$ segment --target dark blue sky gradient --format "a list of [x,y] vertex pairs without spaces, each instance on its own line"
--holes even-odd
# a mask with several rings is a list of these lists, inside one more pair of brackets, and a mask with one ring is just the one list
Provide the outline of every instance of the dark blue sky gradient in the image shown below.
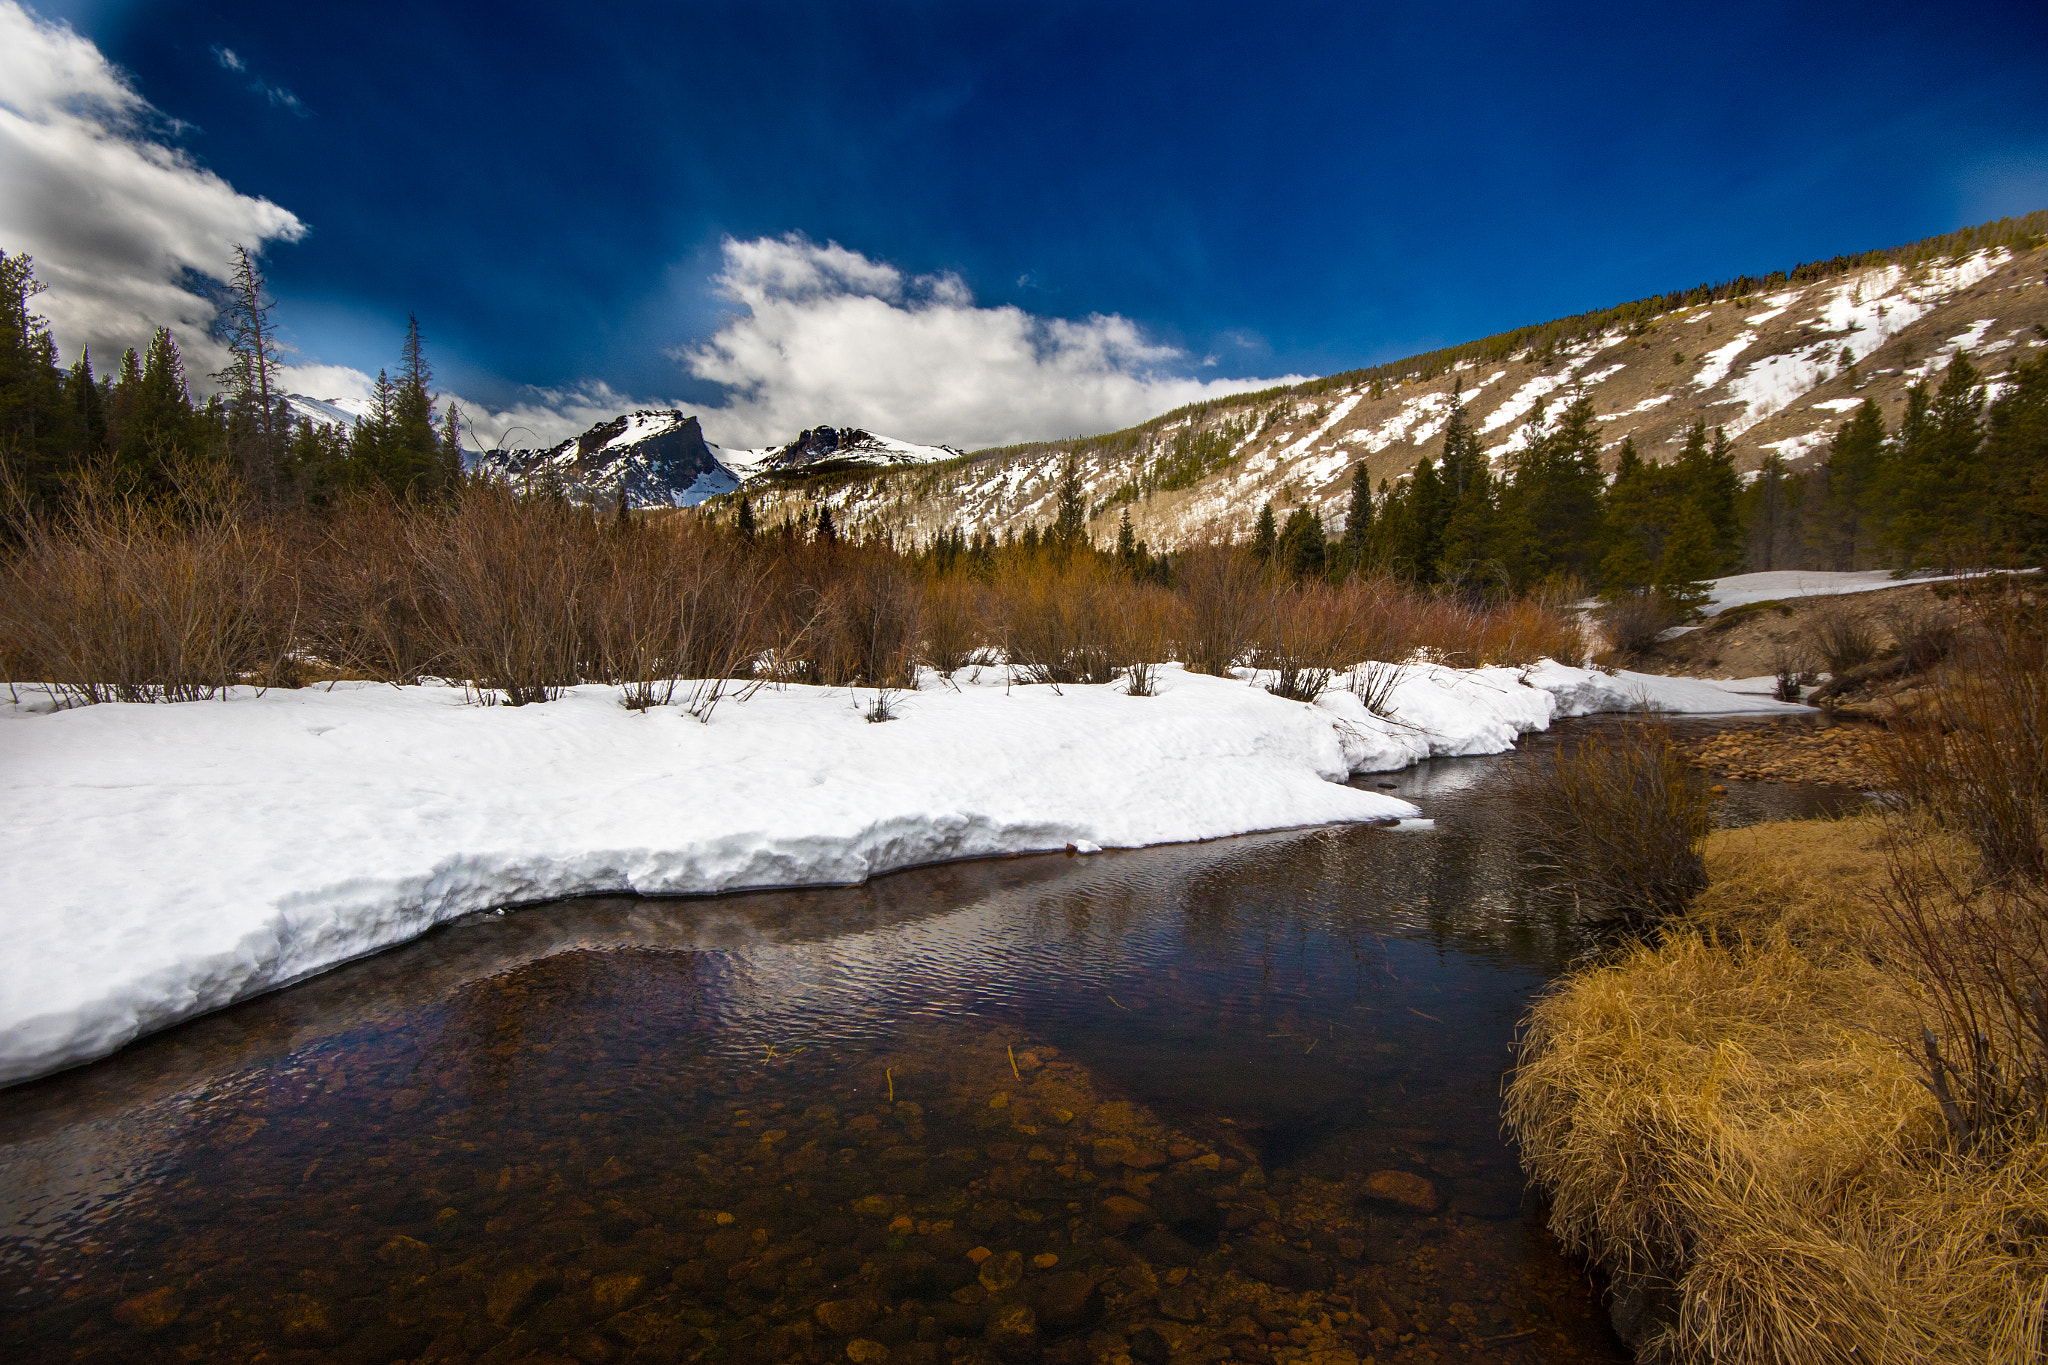
[[[710,334],[722,306],[706,285],[721,238],[805,232],[918,271],[958,270],[980,300],[1065,317],[1119,311],[1230,375],[1332,371],[1677,286],[1900,241],[2048,204],[2048,5],[1493,5],[921,4],[533,5],[92,3],[39,5],[95,40],[166,114],[192,123],[183,145],[242,190],[275,199],[312,225],[303,243],[273,247],[269,263],[284,322],[312,357],[371,369],[392,359],[406,312],[417,311],[445,378],[471,391],[602,378],[634,394],[700,396],[664,351]],[[249,88],[257,80],[296,92],[302,115]],[[235,49],[248,70],[222,70],[214,44]]]

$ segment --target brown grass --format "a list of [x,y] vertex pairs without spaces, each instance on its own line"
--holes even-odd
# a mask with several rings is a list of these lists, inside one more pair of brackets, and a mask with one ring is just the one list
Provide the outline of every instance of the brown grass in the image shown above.
[[1868,818],[1770,826],[1713,835],[1706,848],[1710,887],[1655,946],[1639,945],[1567,979],[1530,1013],[1505,1111],[1531,1173],[1552,1195],[1551,1229],[1569,1245],[1608,1264],[1623,1284],[1667,1285],[1675,1309],[1639,1346],[1644,1359],[1790,1365],[1794,1362],[2015,1362],[2040,1360],[2048,1303],[2048,1146],[2037,1138],[1973,1156],[1954,1151],[1935,1101],[1902,1043],[1921,1026],[1921,993],[1875,908],[1900,849],[1949,837]]

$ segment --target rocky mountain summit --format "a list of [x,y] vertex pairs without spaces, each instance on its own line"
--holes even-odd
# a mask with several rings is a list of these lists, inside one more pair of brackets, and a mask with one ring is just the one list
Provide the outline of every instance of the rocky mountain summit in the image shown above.
[[818,427],[806,430],[788,444],[757,449],[723,448],[705,440],[698,417],[672,409],[623,414],[591,428],[580,436],[544,450],[488,451],[478,456],[478,468],[528,488],[555,487],[573,501],[613,506],[623,496],[629,508],[692,506],[735,490],[824,475],[896,468],[954,458],[962,453],[949,447],[916,445],[852,428]]

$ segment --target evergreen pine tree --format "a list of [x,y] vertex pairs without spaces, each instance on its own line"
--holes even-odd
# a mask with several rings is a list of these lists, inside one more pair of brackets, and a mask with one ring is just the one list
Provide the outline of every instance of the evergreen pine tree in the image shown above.
[[818,541],[827,545],[837,544],[838,535],[828,504],[820,503],[815,525],[815,534]]
[[1515,455],[1511,482],[1503,500],[1503,538],[1508,551],[1503,557],[1516,584],[1522,587],[1575,575],[1590,579],[1599,565],[1606,541],[1598,435],[1592,399],[1582,396],[1566,409],[1553,429],[1535,425],[1525,447]]
[[1614,476],[1605,493],[1609,546],[1598,569],[1603,594],[1611,598],[1646,587],[1652,582],[1665,537],[1667,505],[1656,471],[1641,459],[1631,436],[1623,440]]
[[151,492],[167,491],[171,472],[180,462],[195,455],[195,421],[181,355],[168,328],[158,328],[141,361],[136,388],[123,421],[116,457],[117,470],[129,487]]
[[1808,539],[1820,567],[1832,570],[1851,570],[1865,565],[1873,550],[1882,512],[1878,504],[1886,440],[1884,421],[1876,402],[1866,399],[1832,437],[1825,462],[1816,474],[1817,493],[1810,503]]
[[1357,572],[1367,563],[1366,549],[1373,536],[1374,508],[1367,465],[1363,459],[1355,466],[1351,481],[1345,528],[1342,544],[1342,555],[1345,572]]
[[1990,511],[1988,526],[1993,561],[2010,566],[2036,566],[2048,561],[2048,357],[2036,357],[2019,364],[2008,377],[2011,387],[1991,404],[1981,456]]
[[1744,567],[1750,571],[1767,571],[1805,567],[1799,526],[1805,479],[1787,469],[1783,457],[1774,451],[1758,470],[1756,478],[1740,493],[1745,539]]
[[1122,509],[1119,523],[1115,553],[1118,563],[1128,570],[1136,567],[1136,538],[1128,506]]
[[1976,457],[1982,439],[1981,418],[1986,399],[1981,375],[1960,350],[1949,366],[1939,390],[1930,399],[1923,384],[1914,386],[1896,452],[1887,467],[1891,519],[1886,538],[1896,564],[1901,567],[1952,566],[1978,563],[1987,551],[1990,534],[1990,497],[1984,469]]
[[407,333],[402,346],[399,371],[392,388],[389,423],[381,454],[380,477],[393,492],[408,498],[440,497],[452,489],[460,466],[453,468],[435,431],[431,389],[432,373],[415,315],[409,318]]
[[1319,514],[1310,508],[1302,507],[1292,511],[1278,537],[1274,557],[1278,568],[1290,578],[1298,581],[1321,576],[1327,567],[1327,537]]
[[57,349],[44,319],[32,309],[31,300],[43,290],[28,255],[0,252],[0,455],[23,479],[32,497],[55,497],[66,472],[72,447],[73,413],[67,404],[63,372],[59,369]]
[[269,314],[272,302],[266,295],[264,277],[245,247],[236,244],[226,306],[218,323],[218,336],[229,348],[229,363],[212,377],[225,393],[229,407],[227,436],[229,452],[249,489],[263,502],[275,504],[282,494],[281,476],[290,419],[279,421],[277,384],[278,348]]
[[1261,563],[1269,563],[1273,558],[1278,536],[1276,519],[1270,502],[1265,502],[1256,523],[1252,543],[1252,551]]
[[76,418],[76,432],[81,445],[80,453],[89,457],[103,452],[109,443],[105,406],[105,392],[94,376],[88,347],[82,348],[79,359],[74,364],[65,385],[67,395],[71,400]]
[[1695,615],[1708,599],[1711,590],[1708,580],[1716,576],[1722,558],[1717,531],[1705,509],[1695,503],[1687,503],[1680,509],[1657,570],[1655,586],[1666,598],[1689,615]]
[[735,530],[742,541],[752,544],[756,538],[757,526],[754,511],[748,498],[742,496],[738,503],[735,514]]
[[1078,458],[1070,453],[1064,458],[1057,498],[1055,519],[1048,535],[1049,542],[1062,556],[1084,546],[1087,541],[1085,489],[1082,481]]

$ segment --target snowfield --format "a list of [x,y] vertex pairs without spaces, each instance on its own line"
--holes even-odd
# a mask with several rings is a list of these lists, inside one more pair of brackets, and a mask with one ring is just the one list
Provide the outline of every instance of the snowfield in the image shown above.
[[866,723],[872,693],[796,686],[724,701],[704,724],[677,707],[628,712],[614,687],[578,687],[552,703],[516,708],[469,705],[457,687],[349,684],[173,705],[103,705],[53,712],[35,691],[0,709],[0,858],[9,869],[0,968],[0,1085],[105,1056],[142,1035],[412,938],[455,916],[518,903],[600,892],[676,894],[845,883],[920,863],[1039,850],[1132,847],[1331,822],[1388,821],[1422,814],[1406,802],[1343,784],[1350,773],[1398,768],[1424,757],[1498,752],[1557,717],[1651,705],[1690,712],[1804,710],[1695,680],[1604,674],[1546,663],[1528,671],[1413,665],[1400,676],[1387,720],[1338,690],[1313,707],[1269,696],[1249,672],[1229,680],[1162,669],[1158,697],[1129,698],[1120,687],[1006,687],[999,668],[896,697],[896,721]]

